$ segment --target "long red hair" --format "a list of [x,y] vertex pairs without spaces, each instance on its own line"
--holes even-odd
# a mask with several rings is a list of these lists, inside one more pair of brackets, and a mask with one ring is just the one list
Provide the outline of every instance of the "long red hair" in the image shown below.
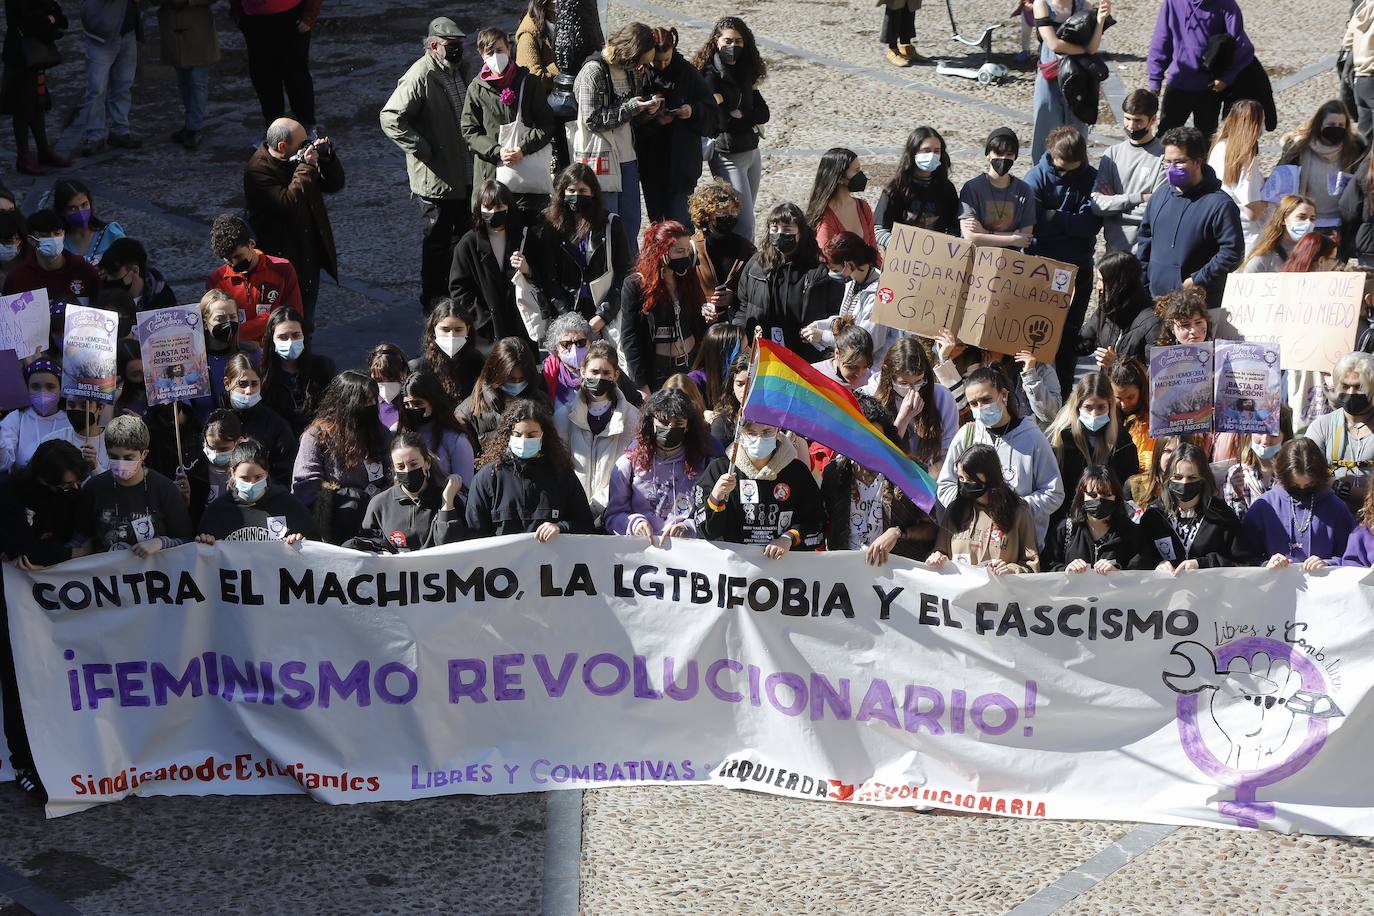
[[[658,306],[672,302],[664,263],[668,251],[678,239],[689,238],[693,233],[679,221],[665,220],[650,225],[643,234],[640,254],[636,267],[641,279],[644,294],[642,314],[651,314]],[[694,267],[681,277],[675,277],[681,307],[687,314],[699,317],[705,298],[697,271]]]
[[1318,262],[1325,258],[1332,258],[1336,256],[1338,247],[1336,242],[1331,237],[1312,230],[1295,244],[1289,255],[1280,268],[1280,272],[1313,272]]

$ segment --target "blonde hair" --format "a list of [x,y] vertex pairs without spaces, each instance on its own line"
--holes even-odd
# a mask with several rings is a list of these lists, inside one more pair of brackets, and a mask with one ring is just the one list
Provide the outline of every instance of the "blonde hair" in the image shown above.
[[[1108,466],[1111,456],[1115,452],[1121,431],[1120,417],[1109,378],[1106,372],[1090,372],[1078,381],[1053,421],[1046,431],[1046,435],[1061,463],[1063,451],[1069,439],[1084,458],[1089,466],[1098,465]],[[1083,426],[1079,421],[1079,412],[1083,403],[1092,396],[1107,401],[1109,421],[1095,449],[1090,449]]]
[[1255,258],[1275,252],[1286,235],[1286,219],[1300,206],[1305,205],[1312,208],[1315,214],[1316,204],[1311,198],[1300,195],[1285,195],[1271,212],[1266,222],[1260,232],[1250,253],[1241,264],[1237,271],[1243,271],[1248,263]]

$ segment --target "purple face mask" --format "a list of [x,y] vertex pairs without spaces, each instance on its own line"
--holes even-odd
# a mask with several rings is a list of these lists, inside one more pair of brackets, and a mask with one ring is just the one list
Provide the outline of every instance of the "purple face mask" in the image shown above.
[[1185,166],[1177,165],[1170,165],[1167,170],[1167,179],[1169,184],[1177,189],[1186,186],[1190,179],[1190,172]]

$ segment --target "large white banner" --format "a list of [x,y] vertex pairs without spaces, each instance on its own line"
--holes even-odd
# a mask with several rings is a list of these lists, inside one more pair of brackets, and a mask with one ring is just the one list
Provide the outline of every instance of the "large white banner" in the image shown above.
[[795,554],[779,562],[686,539],[661,550],[628,538],[560,537],[547,546],[521,535],[408,555],[373,557],[323,545],[235,544],[181,546],[141,563],[125,553],[86,558],[34,575],[5,567],[6,594],[31,744],[56,817],[131,794],[267,794],[305,791],[327,803],[658,783],[704,782],[830,801],[948,808],[1034,818],[1106,819],[1374,835],[1374,701],[1374,614],[1369,570],[1239,570],[991,577],[981,570],[934,571],[901,560],[875,571],[856,554]]

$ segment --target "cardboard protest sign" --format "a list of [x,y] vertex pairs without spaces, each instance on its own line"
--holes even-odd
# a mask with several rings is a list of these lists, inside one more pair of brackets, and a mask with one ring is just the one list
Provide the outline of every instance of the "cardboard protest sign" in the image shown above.
[[48,348],[50,332],[50,308],[46,289],[37,289],[0,297],[0,349],[14,350],[22,360]]
[[0,409],[15,409],[29,406],[30,402],[27,388],[17,354],[12,350],[0,350]]
[[74,304],[68,304],[65,311],[65,327],[63,343],[62,395],[67,398],[96,400],[109,403],[114,401],[117,378],[117,363],[116,354],[118,323],[118,313]]
[[956,237],[898,223],[894,227],[884,252],[884,261],[873,315],[877,323],[929,338],[936,337],[943,328],[957,329],[969,282],[970,260],[975,247]]
[[1330,372],[1337,358],[1353,351],[1364,290],[1364,274],[1356,270],[1318,273],[1238,273],[1229,275],[1221,309],[1214,311],[1216,337],[1277,344],[1282,352],[1284,369]]
[[211,394],[206,350],[201,318],[197,306],[187,305],[142,312],[138,316],[136,332],[141,354],[148,404],[155,405],[207,396]]
[[1218,339],[1215,343],[1215,431],[1251,434],[1278,434],[1280,430],[1281,384],[1279,347],[1275,345]]
[[977,248],[975,252],[969,278],[969,285],[957,336],[959,340],[994,353],[1011,354],[1028,349],[1042,360],[1052,359],[1058,348],[1073,296],[1077,268],[1070,264],[999,248]]
[[1150,435],[1155,438],[1196,432],[1208,432],[1212,430],[1214,407],[1213,346],[1209,341],[1204,343],[1150,348]]

